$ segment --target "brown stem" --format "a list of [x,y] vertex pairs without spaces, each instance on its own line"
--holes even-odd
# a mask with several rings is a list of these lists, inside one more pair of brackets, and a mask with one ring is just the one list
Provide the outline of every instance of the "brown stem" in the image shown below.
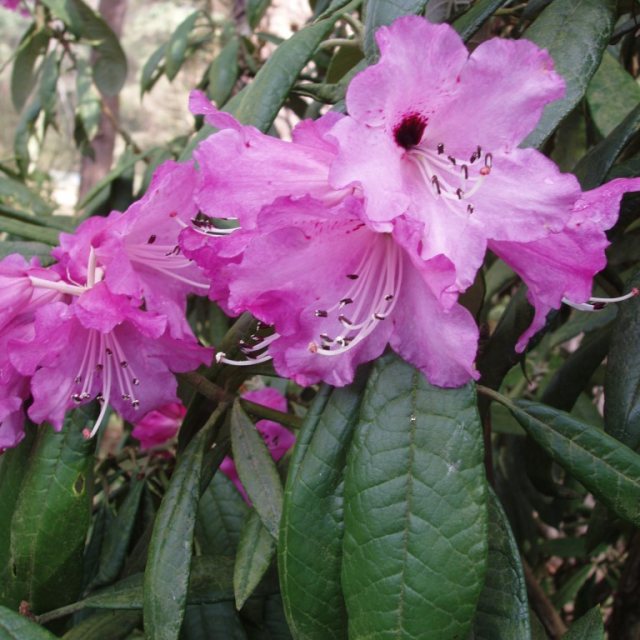
[[640,635],[640,611],[638,607],[640,600],[640,532],[636,531],[630,542],[628,556],[623,569],[614,598],[612,614],[608,626],[609,637],[618,640],[636,640]]
[[553,640],[559,639],[567,632],[567,628],[557,611],[536,579],[530,566],[523,557],[522,561],[527,589],[528,594],[532,608],[537,614],[549,634]]

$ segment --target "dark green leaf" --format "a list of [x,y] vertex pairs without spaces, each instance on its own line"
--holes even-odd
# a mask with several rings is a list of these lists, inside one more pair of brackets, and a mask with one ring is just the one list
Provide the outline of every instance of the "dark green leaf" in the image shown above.
[[242,531],[237,552],[234,571],[234,588],[236,607],[239,611],[251,595],[266,573],[275,555],[276,546],[274,540],[264,526],[257,512],[253,509],[247,516]]
[[[22,182],[7,176],[0,175],[0,200],[7,205],[29,213],[32,216],[46,216],[51,213],[53,209],[52,205],[43,200],[39,195]],[[32,220],[37,224],[43,224],[38,220]]]
[[169,80],[173,80],[182,66],[184,62],[190,34],[194,28],[197,20],[202,13],[198,10],[189,15],[176,29],[168,43],[165,58],[165,68],[166,74]]
[[497,9],[506,4],[508,0],[478,0],[472,4],[470,9],[454,21],[452,25],[466,43],[472,37]]
[[38,88],[38,92],[40,103],[45,114],[45,127],[55,120],[55,111],[57,100],[57,86],[59,75],[59,64],[60,62],[57,51],[53,50],[43,61],[40,82]]
[[332,58],[328,68],[325,80],[328,84],[336,83],[345,76],[347,72],[357,65],[363,58],[363,54],[360,48],[354,44],[354,46],[342,46],[337,49]]
[[628,115],[613,131],[610,135],[590,150],[573,169],[584,190],[595,188],[601,184],[618,156],[630,140],[640,129],[640,105],[637,105]]
[[[614,325],[607,365],[605,384],[605,431],[636,451],[640,446],[640,368],[638,364],[640,360],[640,296],[620,305]],[[640,272],[631,281],[632,286],[640,286]]]
[[36,82],[36,75],[35,66],[37,59],[46,52],[49,41],[49,34],[43,30],[37,30],[36,24],[32,24],[22,38],[18,46],[18,51],[12,68],[11,81],[11,97],[15,108],[18,112],[23,108]]
[[483,462],[482,430],[477,411],[474,388],[470,385],[457,389],[443,389],[429,385],[423,374],[394,356],[378,360],[369,379],[348,460],[345,481],[345,531],[342,579],[349,620],[349,637],[377,639],[394,637],[412,640],[425,637],[425,629],[435,638],[464,638],[469,632],[484,579],[487,557],[487,526],[486,485]]
[[[279,46],[255,77],[254,81],[228,103],[227,107],[243,124],[251,124],[264,131],[268,130],[289,93],[299,74],[324,38],[330,33],[341,12],[316,22],[303,28]],[[349,10],[347,5],[342,11]]]
[[122,640],[128,637],[131,632],[139,626],[142,621],[142,617],[139,611],[102,611],[94,614],[83,620],[63,636],[63,640]]
[[30,160],[29,146],[29,141],[34,132],[36,122],[41,111],[41,105],[38,96],[35,95],[26,109],[22,112],[14,137],[14,152],[17,165],[21,175],[26,176],[28,172]]
[[124,564],[139,506],[145,484],[144,480],[133,480],[130,484],[129,490],[118,511],[116,517],[112,519],[106,531],[101,550],[100,560],[98,572],[91,585],[91,589],[110,583],[117,578]]
[[218,409],[210,418],[208,422],[192,440],[179,458],[170,483],[156,516],[149,550],[144,582],[144,611],[145,631],[156,640],[174,640],[178,637],[186,605],[193,545],[193,535],[199,499],[203,459],[213,440],[221,416]]
[[76,80],[77,103],[76,114],[82,124],[87,140],[92,139],[97,132],[102,112],[101,100],[94,87],[92,82],[90,65],[83,61],[78,61],[78,66]]
[[82,433],[89,417],[83,410],[78,409],[68,415],[61,433],[57,433],[49,426],[39,427],[35,445],[31,454],[10,524],[10,571],[4,585],[8,595],[3,601],[14,608],[23,600],[28,601],[33,611],[37,613],[65,605],[78,597],[82,582],[82,556],[91,514],[91,495],[94,440],[86,440]]
[[604,640],[605,636],[602,615],[598,606],[588,612],[572,625],[567,634],[563,636],[563,640]]
[[220,108],[229,98],[239,75],[238,57],[240,48],[240,41],[238,37],[234,36],[226,44],[211,64],[208,73],[208,84],[207,93],[210,99]]
[[4,640],[54,640],[57,638],[44,628],[38,625],[27,618],[8,608],[0,606],[0,637]]
[[167,43],[163,43],[151,54],[144,66],[141,73],[140,90],[141,96],[152,89],[155,84],[163,74],[165,69],[163,61],[164,61],[168,45]]
[[247,635],[232,602],[222,602],[212,604],[188,605],[181,635],[179,640],[247,640]]
[[609,135],[622,120],[627,116],[631,109],[640,103],[640,87],[634,79],[608,50],[603,56],[600,66],[590,82],[586,95],[591,115],[598,130],[604,136]]
[[507,518],[494,492],[490,490],[488,504],[489,523],[488,534],[489,553],[485,581],[478,604],[474,621],[473,640],[529,640],[531,635],[526,584],[517,543],[513,535]]
[[279,567],[284,606],[291,629],[300,638],[323,640],[345,639],[347,635],[347,619],[340,579],[344,530],[344,477],[347,454],[357,420],[361,399],[362,382],[349,387],[333,390],[326,386],[319,392],[300,432],[289,469],[279,545]]
[[406,15],[419,14],[423,12],[428,0],[368,0],[366,4],[364,46],[364,51],[367,59],[371,62],[375,61],[378,56],[378,49],[375,39],[375,33],[379,27],[391,24],[396,18]]
[[201,497],[196,524],[196,538],[204,553],[212,555],[218,554],[235,555],[243,522],[249,509],[235,485],[223,473],[216,473],[209,485]]
[[523,36],[548,50],[555,62],[555,70],[564,77],[566,84],[565,98],[548,104],[537,127],[522,144],[523,147],[539,147],[544,143],[564,117],[568,115],[583,96],[591,78],[597,69],[612,32],[616,5],[616,0],[556,0],[545,8]]
[[255,29],[260,22],[270,4],[270,0],[247,0],[247,19],[251,29]]
[[515,417],[530,435],[553,459],[570,473],[607,506],[621,517],[640,526],[640,456],[611,436],[577,420],[567,413],[533,402],[522,400],[507,404]]
[[273,538],[277,540],[282,510],[283,490],[279,475],[274,462],[262,437],[257,430],[238,402],[236,402],[232,410],[231,425],[231,439],[234,461],[241,481],[247,493],[267,530]]

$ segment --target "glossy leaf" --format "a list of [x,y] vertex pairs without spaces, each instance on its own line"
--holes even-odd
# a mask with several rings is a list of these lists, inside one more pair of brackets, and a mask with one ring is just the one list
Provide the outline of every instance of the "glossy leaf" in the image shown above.
[[[637,297],[620,306],[613,330],[608,358],[605,385],[605,431],[634,450],[640,448],[640,368],[638,364],[640,360],[640,297]],[[640,286],[640,273],[638,273],[630,283],[634,286]]]
[[571,626],[568,632],[563,638],[565,640],[604,640],[605,636],[602,615],[598,606],[588,612],[575,622]]
[[508,520],[494,492],[490,489],[488,504],[489,523],[488,528],[488,540],[489,550],[485,580],[478,604],[474,621],[473,640],[529,640],[531,635],[526,584],[518,546],[510,527]]
[[43,30],[38,30],[35,24],[30,26],[20,41],[15,60],[12,67],[11,82],[11,96],[14,107],[17,111],[21,111],[36,83],[36,64],[39,58],[46,52],[49,41],[49,34]]
[[425,630],[437,638],[463,638],[469,633],[484,579],[487,557],[487,514],[481,426],[477,412],[474,388],[470,385],[457,389],[443,389],[429,385],[423,374],[394,356],[377,360],[369,379],[347,464],[345,480],[345,530],[342,580],[349,621],[349,637],[377,639],[399,637],[411,640],[425,637]]
[[275,555],[276,548],[274,540],[264,526],[257,512],[253,509],[247,516],[241,534],[237,552],[234,570],[234,588],[236,607],[239,611],[256,588],[268,570]]
[[343,639],[347,637],[347,618],[340,579],[344,530],[344,477],[347,453],[358,416],[363,385],[359,383],[345,388],[332,390],[326,386],[319,392],[299,434],[289,469],[279,544],[279,570],[285,613],[296,638],[311,640]]
[[110,583],[117,578],[124,564],[132,533],[145,484],[144,480],[133,480],[130,485],[128,492],[121,505],[116,516],[111,521],[106,531],[101,550],[98,572],[91,585],[91,589]]
[[178,459],[174,472],[155,519],[153,532],[149,547],[147,566],[144,579],[144,621],[146,633],[156,640],[174,640],[178,637],[186,605],[193,545],[193,535],[199,499],[203,460],[205,453],[211,445],[220,417],[219,409],[210,418],[208,422],[192,440]]
[[195,11],[186,18],[177,28],[171,37],[166,50],[165,59],[165,69],[168,80],[173,80],[182,66],[184,62],[190,35],[195,26],[197,20],[201,13],[200,11]]
[[567,413],[533,402],[522,400],[507,404],[514,416],[533,439],[559,464],[579,481],[616,514],[634,524],[640,525],[640,456],[611,436],[577,420]]
[[39,427],[36,442],[31,453],[10,523],[3,526],[10,526],[9,561],[11,568],[4,585],[7,596],[2,599],[6,605],[16,607],[23,600],[29,601],[32,611],[38,613],[64,605],[77,599],[82,583],[82,556],[91,514],[91,494],[94,441],[85,439],[82,433],[89,419],[84,410],[78,409],[68,415],[62,431],[57,433],[49,426]]
[[575,167],[574,171],[584,189],[593,189],[601,184],[617,158],[632,137],[636,136],[640,128],[640,105],[637,105],[628,115],[613,131],[610,135],[590,150]]
[[491,16],[497,9],[506,4],[508,0],[477,0],[464,14],[455,20],[452,24],[461,37],[465,42],[469,40]]
[[375,32],[379,27],[391,24],[396,18],[406,15],[419,14],[423,12],[428,0],[395,0],[391,2],[387,0],[369,0],[366,4],[364,44],[364,51],[367,59],[371,62],[375,61],[378,56],[378,49],[375,39]]
[[0,605],[0,637],[4,640],[55,640],[56,636],[37,624],[17,612]]
[[631,75],[625,70],[617,59],[609,52],[605,52],[599,68],[592,78],[587,91],[586,97],[590,112],[596,126],[601,134],[606,137],[620,124],[632,109],[640,103],[640,87]]
[[196,524],[196,539],[205,554],[218,554],[235,555],[239,540],[243,522],[248,512],[249,508],[234,484],[223,473],[216,473],[200,499]]
[[219,107],[225,104],[229,98],[239,75],[238,58],[240,47],[240,41],[238,37],[234,36],[225,45],[211,64],[208,73],[208,84],[207,93],[210,99]]
[[523,147],[540,147],[548,138],[562,120],[569,114],[584,95],[590,80],[597,69],[612,32],[616,4],[615,0],[556,0],[545,8],[531,26],[525,32],[523,37],[548,50],[554,60],[556,71],[565,78],[566,86],[565,98],[548,104],[537,127],[522,144]]
[[279,475],[276,466],[262,437],[237,401],[232,409],[231,420],[231,439],[234,461],[241,481],[259,516],[270,535],[277,541],[282,510],[283,490]]
[[140,625],[142,621],[142,617],[139,611],[100,611],[82,620],[63,636],[63,640],[123,640],[128,637],[130,633]]

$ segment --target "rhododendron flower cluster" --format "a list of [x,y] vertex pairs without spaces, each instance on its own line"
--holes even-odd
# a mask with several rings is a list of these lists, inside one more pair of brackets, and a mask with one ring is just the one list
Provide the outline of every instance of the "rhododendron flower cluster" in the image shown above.
[[[536,150],[517,147],[537,123],[545,105],[564,94],[564,80],[554,71],[551,56],[531,42],[491,39],[470,54],[453,28],[413,16],[401,18],[377,31],[380,60],[354,77],[346,94],[347,116],[330,112],[316,121],[304,121],[294,130],[292,142],[274,139],[216,110],[201,93],[193,93],[191,107],[221,131],[202,142],[194,154],[203,176],[194,197],[205,217],[203,223],[181,235],[182,250],[212,278],[209,295],[233,315],[248,311],[274,328],[271,337],[244,345],[246,364],[272,359],[277,372],[305,385],[322,380],[338,386],[351,382],[357,364],[379,357],[387,345],[423,372],[431,383],[445,387],[461,385],[478,375],[474,367],[479,329],[458,298],[473,282],[489,248],[504,260],[526,281],[536,317],[517,345],[520,351],[544,323],[547,312],[564,301],[579,304],[589,301],[593,276],[605,266],[606,230],[614,224],[623,192],[640,189],[639,179],[619,179],[584,194],[573,174],[562,174],[553,162]],[[215,220],[233,218],[236,230]],[[218,361],[232,362],[220,352]]]
[[158,169],[145,197],[122,214],[114,211],[108,218],[94,217],[83,222],[74,234],[61,234],[60,245],[52,253],[58,262],[46,269],[13,255],[0,262],[3,307],[0,313],[0,375],[2,382],[0,401],[0,449],[14,445],[23,437],[22,402],[31,396],[28,416],[36,423],[47,421],[60,430],[67,410],[95,399],[101,403],[100,414],[87,435],[92,435],[98,429],[110,405],[129,421],[167,403],[177,402],[175,372],[189,371],[211,360],[211,352],[198,344],[185,319],[187,294],[208,288],[202,272],[179,252],[178,236],[195,210],[188,187],[195,179],[194,167],[167,162]]

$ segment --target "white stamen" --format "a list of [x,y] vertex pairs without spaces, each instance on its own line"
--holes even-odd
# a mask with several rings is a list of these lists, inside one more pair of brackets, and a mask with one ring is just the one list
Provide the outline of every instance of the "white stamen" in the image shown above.
[[639,295],[640,295],[640,289],[633,287],[629,293],[621,296],[611,298],[603,297],[591,297],[586,303],[575,303],[564,297],[562,298],[562,302],[567,305],[578,310],[590,312],[599,311],[609,304],[623,302]]

